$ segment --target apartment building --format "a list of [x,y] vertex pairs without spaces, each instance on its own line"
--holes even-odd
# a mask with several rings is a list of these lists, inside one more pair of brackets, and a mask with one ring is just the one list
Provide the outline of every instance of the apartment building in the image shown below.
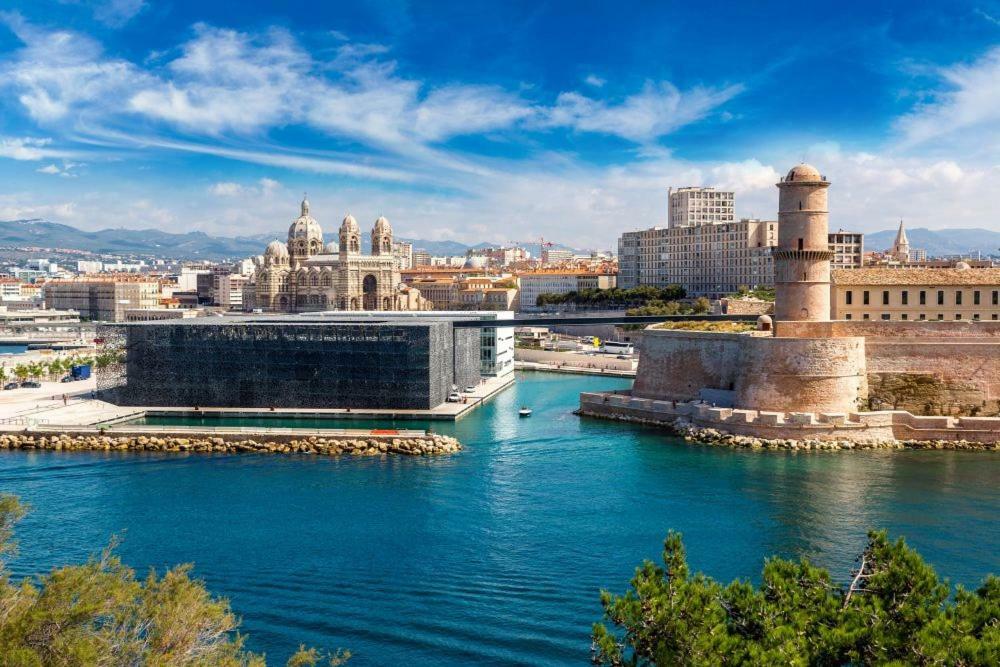
[[743,219],[732,223],[706,224],[665,228],[657,227],[623,234],[619,241],[619,286],[627,289],[642,285],[663,286],[674,284],[682,285],[690,296],[721,296],[735,291],[740,286],[756,287],[773,285],[774,272],[771,248],[777,244],[777,222],[752,219]]
[[88,278],[84,279],[55,280],[45,283],[44,290],[45,306],[50,309],[78,311],[81,317],[93,320],[118,322],[125,321],[125,311],[141,309],[154,309],[159,306],[160,286],[158,282],[146,280],[124,280],[112,278]]
[[855,320],[1000,320],[1000,268],[970,268],[968,264],[960,263],[954,268],[900,268],[882,267],[832,271],[832,319]]
[[617,286],[618,275],[576,271],[542,271],[522,273],[518,276],[520,289],[519,298],[519,310],[532,310],[537,308],[537,297],[542,294],[565,294],[571,292],[578,292],[585,289],[609,289]]
[[[774,286],[774,267],[771,251],[777,243],[779,222],[753,219],[742,219],[733,223],[715,223],[665,229],[660,227],[625,233],[619,238],[619,287],[632,288],[642,285],[659,286],[678,284],[685,288],[689,296],[717,298],[734,292],[741,286],[753,288]],[[840,230],[829,235],[830,248],[834,255],[833,268],[861,268],[864,251],[864,234]]]
[[840,230],[829,233],[829,250],[835,254],[831,262],[831,269],[842,269],[861,268],[863,264],[864,250],[864,237],[862,233]]
[[717,191],[711,187],[684,187],[668,189],[668,228],[697,226],[707,224],[734,222],[734,192],[726,191]]

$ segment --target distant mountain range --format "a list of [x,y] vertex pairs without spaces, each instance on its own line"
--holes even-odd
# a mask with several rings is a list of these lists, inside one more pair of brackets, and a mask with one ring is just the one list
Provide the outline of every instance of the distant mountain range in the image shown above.
[[[284,238],[284,234],[265,234],[231,237],[212,236],[201,232],[173,233],[157,230],[107,229],[94,232],[84,231],[68,225],[39,219],[0,221],[0,246],[55,248],[85,251],[97,254],[209,260],[244,257],[262,253],[267,243],[276,238]],[[433,255],[463,255],[471,246],[453,241],[433,241],[400,238],[419,248],[425,249]],[[370,235],[364,234],[363,247],[370,246]]]
[[[980,252],[984,255],[1000,255],[1000,232],[983,229],[962,229],[930,230],[923,227],[905,230],[912,249],[925,249],[929,256],[956,255],[968,255]],[[893,229],[865,235],[865,250],[872,251],[888,250],[893,244],[897,230]]]
[[[173,233],[156,230],[107,229],[94,232],[84,231],[68,225],[38,219],[0,221],[0,247],[34,247],[78,250],[98,254],[179,259],[199,259],[216,260],[245,257],[262,253],[267,243],[275,238],[284,238],[284,234],[265,234],[232,237],[212,236],[201,232]],[[924,227],[906,230],[912,247],[925,249],[932,256],[976,253],[1000,255],[1000,232],[981,229],[928,230]],[[425,249],[432,255],[463,255],[471,248],[489,247],[488,243],[469,245],[454,241],[435,241],[399,238],[413,244],[414,249]],[[893,229],[865,235],[866,250],[882,250],[890,248],[897,232]],[[529,244],[525,246],[535,257],[540,254],[540,244]],[[370,246],[370,237],[365,233],[363,247]],[[572,249],[567,246],[555,245],[560,249]]]

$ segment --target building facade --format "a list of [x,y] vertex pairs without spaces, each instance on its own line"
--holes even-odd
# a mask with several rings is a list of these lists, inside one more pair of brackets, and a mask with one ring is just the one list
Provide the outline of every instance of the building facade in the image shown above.
[[[661,287],[674,284],[684,286],[689,296],[718,298],[735,292],[742,286],[753,288],[774,286],[774,265],[772,253],[778,242],[781,222],[743,219],[733,223],[713,224],[665,229],[660,227],[625,233],[619,238],[619,287],[626,288],[647,285]],[[861,268],[864,251],[864,234],[842,231],[828,233],[828,248],[833,254],[832,265],[836,268]]]
[[846,269],[859,268],[863,267],[864,249],[864,237],[863,233],[840,230],[829,233],[829,250],[834,253],[832,264],[832,269]]
[[619,240],[619,286],[625,289],[645,285],[662,287],[673,284],[684,286],[690,296],[722,296],[736,291],[739,286],[760,287],[772,285],[774,272],[771,248],[777,244],[778,222],[744,219],[736,222],[650,229],[624,233]]
[[159,308],[160,286],[158,282],[148,281],[88,278],[84,279],[48,281],[44,287],[44,300],[47,308],[58,310],[73,310],[78,312],[82,318],[97,321],[121,322],[125,320],[125,313],[130,310]]
[[1000,320],[1000,268],[970,268],[968,264],[960,263],[954,268],[870,268],[846,271],[833,271],[832,306],[833,319],[844,320],[919,321]]
[[371,255],[361,254],[361,230],[353,216],[345,216],[339,231],[339,244],[324,245],[320,224],[310,215],[308,199],[301,202],[301,214],[290,226],[286,244],[276,240],[269,243],[255,276],[256,290],[255,308],[270,312],[311,312],[327,310],[379,310],[426,309],[430,307],[409,290],[401,287],[400,274],[393,248],[392,229],[386,217],[378,217],[372,231]]
[[617,286],[617,275],[577,271],[543,271],[519,273],[518,277],[519,287],[519,309],[525,311],[533,310],[538,308],[537,303],[538,296],[542,294],[565,294],[571,292],[577,292],[587,289],[610,289]]
[[670,228],[695,226],[718,223],[734,222],[734,193],[729,191],[717,191],[711,187],[684,187],[676,189],[670,188],[668,192],[668,224]]
[[104,350],[119,360],[98,374],[98,390],[104,400],[121,405],[159,406],[428,409],[444,403],[453,386],[476,385],[480,380],[480,330],[455,328],[446,320],[344,322],[276,316],[240,316],[98,326],[98,337],[105,341]]

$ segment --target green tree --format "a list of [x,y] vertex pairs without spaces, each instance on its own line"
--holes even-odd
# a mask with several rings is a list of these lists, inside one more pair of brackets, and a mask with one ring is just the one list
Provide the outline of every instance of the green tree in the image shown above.
[[695,301],[692,307],[693,313],[698,314],[708,314],[711,310],[711,303],[707,298],[703,297],[698,297]]
[[[26,511],[14,495],[0,495],[0,665],[21,667],[107,665],[137,665],[160,667],[264,667],[265,659],[244,649],[245,636],[238,634],[239,621],[225,599],[212,597],[202,582],[191,578],[191,565],[176,566],[160,576],[154,570],[141,580],[113,554],[114,543],[85,564],[64,566],[29,580],[13,582],[7,569],[7,558],[16,551],[12,539],[14,526]],[[286,664],[295,667],[315,666],[322,660],[331,665],[341,665],[350,655],[342,651],[327,655],[302,646]]]
[[724,586],[702,574],[690,574],[680,534],[670,533],[665,542],[662,568],[647,560],[631,580],[632,589],[622,596],[601,592],[605,616],[618,632],[599,622],[593,626],[594,663],[612,665],[966,665],[997,665],[1000,654],[1000,580],[991,574],[974,593],[959,587],[951,599],[949,586],[902,539],[892,543],[884,532],[873,532],[848,583],[837,585],[827,571],[804,560],[797,562],[774,558],[765,563],[759,588],[743,580]]
[[25,364],[17,364],[14,368],[14,374],[17,379],[22,382],[27,379],[30,375],[30,371],[29,367]]

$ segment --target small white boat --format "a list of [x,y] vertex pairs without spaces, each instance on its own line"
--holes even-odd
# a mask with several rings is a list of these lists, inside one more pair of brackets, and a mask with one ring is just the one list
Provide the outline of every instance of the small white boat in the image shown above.
[[519,416],[523,417],[527,417],[532,415],[532,410],[526,406],[522,406],[519,411]]

